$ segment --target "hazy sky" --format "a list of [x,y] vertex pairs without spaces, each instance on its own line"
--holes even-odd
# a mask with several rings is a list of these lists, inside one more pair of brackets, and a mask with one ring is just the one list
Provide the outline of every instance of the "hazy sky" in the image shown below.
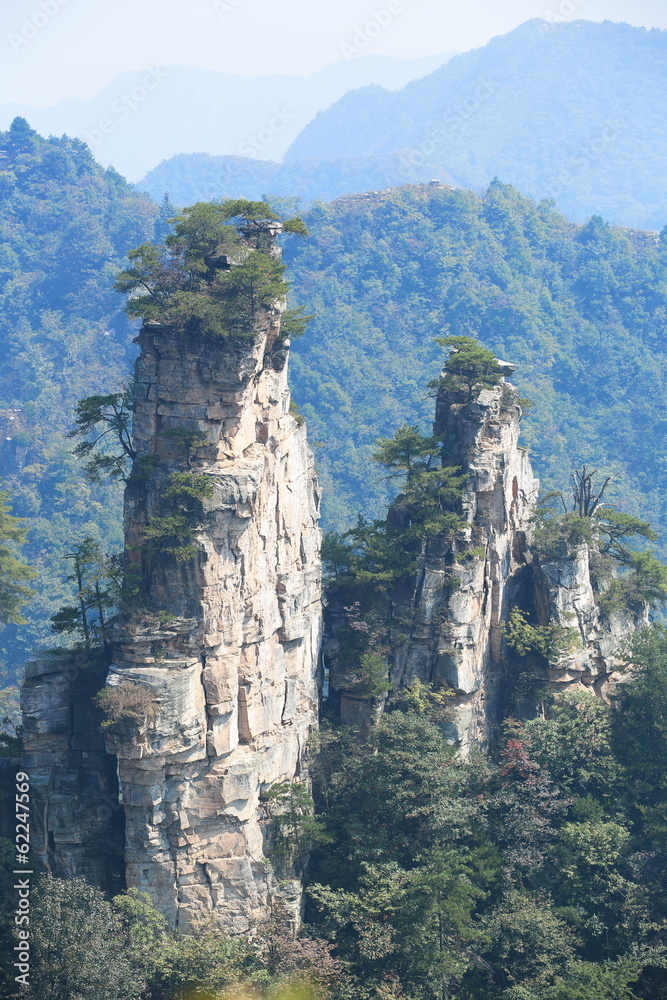
[[252,76],[271,73],[307,74],[350,54],[350,50],[409,57],[465,50],[485,44],[493,35],[507,32],[529,18],[627,21],[631,24],[667,28],[667,3],[663,0],[518,0],[304,0],[5,0],[0,9],[0,43],[4,47],[0,80],[0,103],[15,101],[46,107],[65,97],[91,97],[121,71],[176,64],[198,66]]

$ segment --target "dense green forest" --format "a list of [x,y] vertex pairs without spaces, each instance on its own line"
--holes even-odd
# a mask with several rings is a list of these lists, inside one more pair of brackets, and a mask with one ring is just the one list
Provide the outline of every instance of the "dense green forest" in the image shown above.
[[26,610],[29,625],[10,624],[0,635],[0,656],[6,680],[13,679],[30,649],[53,641],[48,620],[69,594],[68,567],[62,558],[84,537],[95,537],[107,551],[121,547],[120,513],[121,499],[117,487],[92,487],[82,479],[81,464],[71,455],[72,445],[65,436],[72,426],[76,401],[83,396],[120,387],[127,376],[134,356],[134,331],[122,312],[122,302],[111,287],[128,250],[155,233],[161,212],[145,197],[138,194],[115,171],[101,169],[84,143],[67,137],[42,139],[19,117],[8,132],[0,134],[0,349],[3,361],[0,377],[0,474],[3,488],[10,496],[14,514],[30,520],[25,556],[37,569],[36,596]]
[[[253,938],[229,939],[213,921],[190,936],[168,927],[146,897],[132,890],[110,900],[80,879],[40,878],[32,902],[29,1000],[210,1000],[574,1000],[662,1000],[667,994],[667,630],[659,625],[639,632],[626,648],[631,683],[619,683],[611,704],[576,690],[545,698],[535,719],[508,719],[489,753],[462,757],[447,737],[447,696],[420,683],[388,693],[386,708],[365,736],[327,717],[307,752],[309,786],[302,780],[266,791],[267,853],[278,879],[306,875],[307,925],[296,939],[279,912]],[[546,203],[538,206],[496,181],[484,197],[440,188],[412,188],[315,207],[308,216],[312,239],[286,250],[298,301],[317,316],[307,337],[295,342],[293,375],[298,400],[309,418],[328,490],[327,522],[345,528],[359,511],[380,512],[390,490],[371,462],[372,451],[387,471],[403,468],[400,451],[424,459],[408,463],[402,501],[416,508],[410,528],[388,538],[404,557],[421,537],[459,531],[462,480],[455,469],[432,469],[439,442],[402,425],[419,419],[426,433],[433,406],[423,387],[442,365],[442,346],[458,348],[443,374],[468,400],[479,385],[495,385],[502,375],[493,353],[519,363],[518,384],[535,401],[527,433],[545,478],[560,485],[584,458],[620,473],[615,499],[624,510],[605,512],[606,521],[626,535],[634,512],[665,526],[664,474],[659,437],[667,299],[664,241],[611,228],[595,217],[586,227],[571,226]],[[67,595],[65,558],[84,537],[109,548],[119,543],[119,490],[89,485],[67,435],[77,415],[81,432],[97,423],[92,404],[75,405],[81,396],[121,389],[135,349],[110,287],[149,293],[129,307],[134,315],[166,320],[185,335],[202,325],[214,336],[249,327],[242,282],[248,277],[270,297],[284,293],[282,266],[275,258],[241,261],[235,274],[216,265],[241,239],[229,219],[264,217],[264,204],[199,205],[182,213],[166,243],[155,249],[146,240],[164,237],[168,204],[158,211],[68,139],[41,140],[20,120],[2,137],[8,188],[2,223],[7,264],[2,335],[9,361],[3,379],[5,434],[3,483],[13,502],[13,515],[0,494],[0,577],[12,585],[0,593],[0,618],[17,630],[26,586],[39,589],[21,643],[37,641],[47,615]],[[12,876],[0,880],[0,943],[8,956],[15,901]],[[16,754],[16,739],[0,737],[0,758]],[[4,962],[2,990],[13,991],[11,964]],[[651,529],[641,524],[634,533],[652,541]],[[300,219],[286,227],[304,235]],[[34,584],[25,557],[38,569]]]
[[[290,242],[285,250],[294,301],[315,316],[306,336],[292,345],[291,378],[296,401],[306,415],[324,492],[324,528],[346,529],[360,513],[381,518],[392,488],[371,460],[375,440],[407,421],[428,432],[433,407],[424,387],[442,365],[436,335],[476,335],[500,356],[517,364],[516,383],[533,404],[522,431],[545,486],[564,486],[572,468],[586,461],[618,474],[615,501],[664,532],[666,520],[663,398],[667,299],[665,242],[650,234],[613,228],[596,217],[583,227],[571,225],[547,202],[538,205],[496,181],[483,198],[467,191],[421,186],[315,205],[306,215],[310,239]],[[171,206],[155,207],[110,170],[103,172],[78,140],[38,138],[21,119],[2,138],[3,164],[0,221],[3,244],[1,421],[0,476],[18,515],[29,519],[27,558],[38,567],[37,595],[28,610],[30,626],[9,625],[2,633],[2,658],[12,677],[29,650],[50,639],[49,619],[69,592],[67,556],[75,542],[93,536],[107,552],[120,548],[120,490],[88,485],[67,439],[79,397],[120,389],[135,356],[134,333],[111,286],[129,248],[164,231]]]
[[664,386],[667,379],[667,243],[651,234],[614,228],[595,216],[585,227],[572,225],[547,202],[538,204],[496,181],[482,198],[469,191],[420,186],[317,205],[304,216],[312,238],[286,250],[294,298],[315,316],[306,337],[293,345],[290,376],[296,401],[306,416],[324,490],[325,527],[347,528],[359,511],[381,517],[390,486],[371,459],[377,437],[390,435],[401,423],[430,425],[433,404],[423,387],[440,372],[441,354],[434,337],[446,335],[476,336],[500,357],[518,365],[514,382],[533,405],[523,423],[523,436],[545,488],[566,486],[571,470],[587,461],[619,476],[614,502],[652,522],[661,533],[667,525],[667,468],[664,455]]
[[[444,1000],[660,1000],[667,995],[666,904],[667,832],[667,633],[659,627],[637,636],[632,653],[633,684],[621,685],[613,708],[587,693],[565,693],[550,705],[548,714],[523,724],[510,720],[494,755],[460,758],[442,735],[442,703],[420,684],[397,694],[366,740],[352,730],[325,723],[309,754],[318,818],[314,825],[303,793],[283,816],[283,835],[268,852],[279,873],[301,863],[305,842],[319,841],[307,875],[308,925],[294,940],[279,913],[252,939],[229,939],[213,923],[194,935],[175,934],[135,889],[111,902],[83,881],[43,880],[32,903],[30,999],[51,1000],[80,996],[117,1000],[202,1000],[214,996],[234,1000]],[[0,935],[8,944],[13,901],[11,876],[0,885]]]

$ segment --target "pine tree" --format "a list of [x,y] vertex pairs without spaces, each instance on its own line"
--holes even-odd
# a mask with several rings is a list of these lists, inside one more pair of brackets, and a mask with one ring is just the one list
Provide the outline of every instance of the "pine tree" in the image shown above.
[[17,548],[26,542],[26,530],[22,525],[22,521],[10,514],[11,508],[8,495],[0,491],[0,623],[25,624],[21,611],[24,604],[32,597],[33,591],[24,584],[35,578],[36,574],[32,568],[18,558],[16,552]]

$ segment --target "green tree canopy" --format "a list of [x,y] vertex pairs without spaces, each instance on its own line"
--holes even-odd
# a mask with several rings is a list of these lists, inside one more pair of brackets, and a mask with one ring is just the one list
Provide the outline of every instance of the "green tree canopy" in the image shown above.
[[478,341],[466,336],[449,336],[442,338],[436,338],[436,342],[450,350],[440,382],[447,391],[461,395],[468,403],[481,391],[495,387],[503,378],[503,372],[493,352],[483,347]]
[[627,773],[626,791],[632,801],[634,820],[646,830],[651,847],[659,846],[663,856],[667,857],[667,629],[660,624],[638,634],[632,642],[629,652],[630,665],[626,682],[618,686],[615,698],[617,710],[613,720],[614,748]]
[[26,622],[21,613],[22,608],[32,596],[33,592],[25,584],[36,577],[36,572],[17,556],[17,550],[26,540],[26,530],[21,520],[11,515],[10,499],[6,493],[0,491],[0,623],[9,623],[20,624]]
[[65,881],[46,875],[41,880],[33,900],[30,927],[30,986],[28,996],[37,1000],[71,1000],[75,997],[93,997],[97,1000],[139,1000],[146,981],[130,960],[120,920],[103,894],[80,877]]
[[[253,337],[256,313],[276,300],[285,300],[289,286],[284,277],[284,266],[274,248],[275,236],[281,229],[306,236],[305,225],[298,219],[288,220],[284,226],[277,224],[277,216],[265,202],[235,199],[216,203],[201,202],[186,208],[171,220],[172,230],[162,244],[144,243],[128,254],[131,266],[118,274],[115,287],[118,292],[131,294],[126,309],[129,316],[142,319],[146,323],[162,323],[185,333],[200,333],[218,337]],[[297,333],[305,318],[298,312],[292,315],[291,325]]]

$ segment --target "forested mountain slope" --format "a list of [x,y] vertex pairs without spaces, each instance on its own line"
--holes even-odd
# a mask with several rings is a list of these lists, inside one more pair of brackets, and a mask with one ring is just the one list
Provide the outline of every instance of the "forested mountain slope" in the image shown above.
[[117,489],[92,488],[82,480],[81,463],[71,456],[72,443],[63,436],[71,429],[76,401],[84,395],[115,390],[125,379],[135,352],[132,329],[122,312],[122,300],[110,290],[127,251],[154,234],[158,210],[148,199],[136,193],[119,174],[96,164],[87,146],[77,139],[40,137],[19,117],[8,132],[0,133],[0,297],[0,478],[14,502],[14,514],[30,518],[29,542],[25,554],[39,569],[36,600],[27,608],[28,626],[10,626],[0,635],[0,659],[12,672],[21,665],[25,652],[43,640],[51,641],[47,618],[59,608],[70,588],[62,584],[69,569],[62,557],[84,536],[94,536],[108,548],[118,548],[120,539],[120,499]]
[[[161,200],[166,192],[175,204],[186,205],[201,200],[242,196],[252,199],[263,199],[266,191],[275,196],[299,199],[306,204],[316,200],[331,200],[352,193],[385,188],[389,186],[428,181],[432,177],[433,169],[429,164],[406,165],[400,153],[372,156],[353,156],[336,159],[307,159],[286,163],[282,163],[239,156],[214,156],[202,153],[177,155],[161,163],[144,178],[138,186],[156,200]],[[454,181],[441,171],[439,178]]]
[[444,67],[392,94],[379,87],[366,87],[346,95],[330,109],[320,112],[288,149],[286,163],[307,159],[376,156],[402,151],[405,170],[428,163],[435,178],[448,171],[463,186],[482,189],[497,175],[534,198],[554,197],[567,216],[583,223],[594,212],[617,223],[660,229],[667,220],[667,201],[655,179],[665,175],[667,164],[667,32],[621,24],[580,21],[557,24],[535,19],[477,50],[452,58]]
[[322,442],[316,456],[325,488],[325,526],[347,526],[360,511],[379,516],[391,486],[370,460],[376,437],[391,434],[402,421],[428,427],[433,405],[422,388],[439,373],[442,352],[433,339],[441,334],[476,335],[500,357],[518,364],[515,382],[534,405],[524,423],[524,442],[532,448],[534,464],[546,485],[567,486],[571,469],[587,461],[618,474],[617,500],[663,529],[667,526],[667,463],[664,458],[667,300],[667,243],[651,234],[614,228],[595,217],[584,227],[569,224],[548,202],[538,206],[509,187],[495,181],[482,199],[468,191],[420,186],[316,206],[306,217],[312,239],[287,250],[295,299],[316,316],[304,340],[295,342],[291,365],[295,399],[307,417],[311,441]]
[[[571,225],[547,203],[537,206],[511,188],[495,182],[483,199],[468,191],[420,186],[317,205],[307,215],[311,238],[285,247],[293,285],[293,302],[316,316],[304,338],[294,342],[291,366],[295,399],[306,414],[324,487],[324,527],[346,528],[360,512],[380,516],[392,488],[371,460],[376,437],[391,434],[402,421],[429,426],[433,406],[423,387],[440,372],[441,352],[433,338],[444,333],[475,334],[499,355],[518,364],[516,383],[535,404],[523,431],[545,483],[565,485],[571,469],[585,460],[618,473],[617,501],[662,529],[667,521],[664,400],[667,311],[667,247],[652,234],[611,228],[598,218],[583,227]],[[78,398],[118,389],[136,357],[132,331],[110,286],[127,250],[155,234],[155,224],[173,212],[168,205],[159,210],[111,171],[103,171],[77,140],[39,138],[20,120],[2,138],[3,165],[0,210],[2,277],[1,484],[15,498],[14,514],[31,518],[27,555],[39,568],[38,596],[28,610],[31,626],[6,629],[2,639],[5,661],[20,667],[25,651],[50,638],[48,618],[65,600],[68,565],[62,560],[76,542],[91,534],[112,551],[120,541],[119,489],[90,488],[64,434],[71,428]]]

